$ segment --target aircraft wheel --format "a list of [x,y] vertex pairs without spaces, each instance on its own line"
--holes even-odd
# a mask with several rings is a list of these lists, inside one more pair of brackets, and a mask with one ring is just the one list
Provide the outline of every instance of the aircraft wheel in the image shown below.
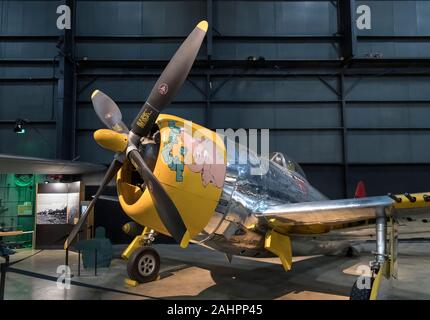
[[[350,300],[370,300],[371,292],[373,285],[373,278],[370,278],[369,280],[371,284],[371,288],[370,289],[364,288],[360,289],[357,285],[357,281],[355,281],[353,286],[351,290],[350,296]],[[365,277],[368,278],[370,277]]]
[[142,283],[148,282],[156,280],[159,272],[160,266],[160,259],[159,255],[156,250],[150,247],[144,247],[135,250],[131,255],[128,260],[127,269],[128,275],[132,280],[136,280],[137,282]]

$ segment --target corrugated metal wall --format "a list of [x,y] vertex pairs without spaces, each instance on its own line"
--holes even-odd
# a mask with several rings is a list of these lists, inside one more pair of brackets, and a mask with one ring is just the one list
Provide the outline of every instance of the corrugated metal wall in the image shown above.
[[[426,145],[430,137],[430,1],[351,1],[354,57],[349,60],[342,49],[346,36],[340,32],[339,14],[343,14],[335,1],[92,1],[76,0],[75,53],[76,67],[76,120],[74,153],[80,160],[108,163],[112,157],[92,141],[92,131],[102,126],[92,109],[89,94],[98,87],[119,103],[127,123],[132,120],[167,61],[183,39],[199,20],[208,18],[213,28],[198,57],[198,62],[180,94],[166,111],[214,128],[271,128],[271,150],[286,152],[303,165],[311,181],[332,197],[351,196],[358,179],[365,179],[370,194],[427,190],[430,186],[430,152]],[[56,8],[62,1],[24,1],[0,0],[0,152],[56,158],[58,95],[62,93],[57,84],[61,56],[56,45],[62,32],[56,28]],[[372,30],[357,30],[355,9],[364,3],[372,9]],[[12,130],[15,118],[25,118],[32,121],[28,135],[15,135]],[[247,57],[265,58],[253,64]]]

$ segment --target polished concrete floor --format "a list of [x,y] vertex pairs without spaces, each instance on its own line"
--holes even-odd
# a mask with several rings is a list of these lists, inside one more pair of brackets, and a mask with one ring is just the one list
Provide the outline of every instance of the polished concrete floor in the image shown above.
[[[161,276],[160,280],[135,287],[126,286],[123,281],[126,276],[126,263],[120,259],[114,259],[110,269],[99,269],[98,276],[94,276],[94,271],[90,269],[82,271],[81,276],[77,277],[77,256],[74,252],[69,255],[73,274],[71,289],[59,289],[56,283],[58,266],[64,264],[64,251],[58,250],[32,251],[28,250],[22,251],[12,257],[12,261],[24,259],[12,266],[16,272],[7,272],[5,299],[182,299],[283,299],[287,300],[308,299],[348,299],[351,286],[356,279],[357,267],[367,263],[371,257],[367,255],[352,258],[319,256],[295,258],[292,271],[284,272],[277,258],[261,259],[240,258],[236,256],[230,265],[223,254],[201,247],[193,245],[184,250],[175,245],[155,245],[162,259]],[[430,255],[399,255],[399,279],[391,282],[391,288],[385,298],[392,299],[430,299]]]

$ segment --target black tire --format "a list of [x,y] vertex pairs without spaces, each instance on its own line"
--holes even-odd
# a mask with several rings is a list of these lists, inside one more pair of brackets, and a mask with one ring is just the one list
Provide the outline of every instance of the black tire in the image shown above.
[[144,247],[135,250],[131,255],[128,260],[127,269],[128,275],[130,279],[135,280],[140,283],[150,282],[156,280],[159,272],[160,266],[160,259],[159,255],[155,249],[148,247]]
[[371,288],[369,289],[364,288],[362,289],[358,288],[357,283],[357,281],[355,281],[353,286],[351,290],[350,296],[350,300],[370,300],[371,292],[371,291],[373,287],[373,281],[374,279],[370,277],[365,277],[369,279],[370,279],[371,287]]

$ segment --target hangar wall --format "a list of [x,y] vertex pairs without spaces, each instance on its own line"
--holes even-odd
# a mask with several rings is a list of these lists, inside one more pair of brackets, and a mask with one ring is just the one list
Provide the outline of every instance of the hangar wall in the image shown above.
[[[112,156],[98,147],[92,139],[92,130],[103,127],[93,111],[90,101],[91,92],[97,87],[110,95],[121,108],[127,123],[131,122],[163,68],[179,44],[199,20],[207,18],[212,26],[190,77],[177,99],[166,111],[213,128],[271,128],[271,151],[283,151],[302,164],[311,182],[331,197],[352,196],[358,180],[365,179],[369,195],[391,192],[410,192],[428,190],[430,177],[430,150],[425,146],[430,137],[430,41],[430,1],[224,1],[220,0],[192,1],[93,1],[89,0],[39,1],[0,0],[0,152],[52,158],[78,158],[83,161],[108,163]],[[56,28],[56,7],[62,3],[70,4],[76,15],[72,30],[67,33]],[[359,30],[356,26],[356,7],[364,4],[371,8],[371,30]],[[16,135],[12,129],[16,118],[29,119],[28,132],[24,135]]]

